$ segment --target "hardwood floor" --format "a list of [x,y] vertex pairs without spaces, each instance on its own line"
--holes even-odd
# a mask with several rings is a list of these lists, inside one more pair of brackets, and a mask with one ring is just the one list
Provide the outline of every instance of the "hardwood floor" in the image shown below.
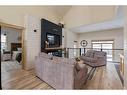
[[84,89],[123,89],[123,87],[119,77],[115,68],[114,64],[112,63],[108,63],[106,67],[100,67],[96,69],[98,70],[96,70],[92,79],[87,81],[86,86],[85,84]]
[[[13,90],[22,89],[43,89],[45,90],[50,89],[54,89],[51,87],[47,84],[35,76],[34,70],[33,69],[28,71],[23,70],[21,69],[21,65],[20,65],[15,62],[3,62],[1,63],[2,69],[2,89],[15,89]],[[117,73],[113,63],[107,63],[109,64],[105,67],[101,67],[96,70],[92,79],[87,81],[86,85],[84,85],[84,89],[92,89],[90,90],[95,89],[123,89],[122,84]]]
[[30,71],[23,70],[21,69],[21,65],[20,65],[15,62],[2,62],[1,66],[2,68],[2,89],[17,89],[15,90],[22,89],[46,89],[44,90],[49,89],[54,89],[51,87],[47,84],[35,76],[34,70],[28,70]]

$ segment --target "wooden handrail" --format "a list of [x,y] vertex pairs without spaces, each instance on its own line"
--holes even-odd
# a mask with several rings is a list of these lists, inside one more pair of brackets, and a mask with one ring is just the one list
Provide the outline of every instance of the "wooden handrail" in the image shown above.
[[[83,49],[100,49],[101,51],[101,49],[102,48],[66,48],[69,49],[80,49],[78,50]],[[123,49],[102,49],[102,50],[125,50]]]

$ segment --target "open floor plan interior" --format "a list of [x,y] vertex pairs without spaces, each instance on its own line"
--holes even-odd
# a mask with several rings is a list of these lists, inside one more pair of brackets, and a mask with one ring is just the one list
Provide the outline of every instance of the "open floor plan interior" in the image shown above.
[[127,31],[126,27],[127,23],[123,23],[127,20],[127,16],[126,12],[127,8],[126,6],[111,5],[113,6],[76,6],[72,5],[50,6],[45,6],[0,6],[0,12],[2,13],[0,16],[0,22],[1,44],[1,79],[2,89],[7,90],[20,90],[35,89],[45,90],[49,89],[52,90],[63,89],[67,90],[71,89],[96,90],[117,89],[121,90],[123,89],[127,89],[127,46],[126,48],[127,43],[126,41]]

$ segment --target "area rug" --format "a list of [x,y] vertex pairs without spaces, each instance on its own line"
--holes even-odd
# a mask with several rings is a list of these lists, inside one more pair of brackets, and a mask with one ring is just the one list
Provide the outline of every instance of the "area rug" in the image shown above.
[[114,64],[119,77],[121,81],[122,85],[124,85],[124,81],[120,73],[120,65],[118,64]]

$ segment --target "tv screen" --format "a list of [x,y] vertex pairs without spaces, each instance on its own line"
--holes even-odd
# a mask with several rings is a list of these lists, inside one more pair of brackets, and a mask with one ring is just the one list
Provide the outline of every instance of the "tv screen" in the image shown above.
[[47,41],[49,42],[49,46],[52,47],[59,47],[60,45],[60,36],[59,35],[47,33]]
[[47,38],[49,43],[49,45],[54,45],[55,43],[55,35],[47,34]]

